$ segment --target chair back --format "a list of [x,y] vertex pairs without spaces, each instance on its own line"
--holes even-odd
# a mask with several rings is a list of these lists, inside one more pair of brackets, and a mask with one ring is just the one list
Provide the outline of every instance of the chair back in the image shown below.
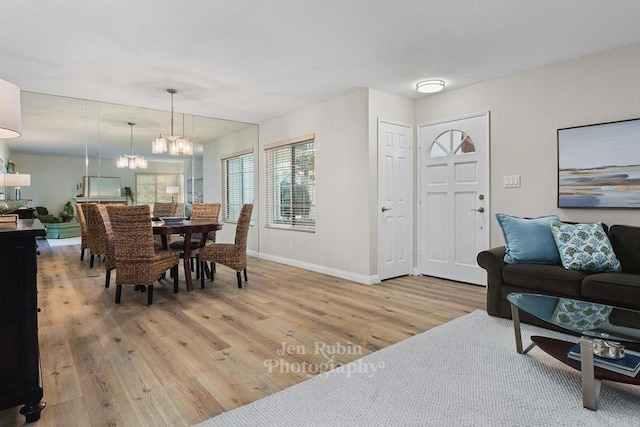
[[116,260],[142,259],[154,257],[154,243],[152,226],[150,213],[150,209],[148,205],[131,206],[123,206],[107,205],[107,210],[114,238]]
[[235,246],[242,251],[246,251],[247,241],[248,232],[250,224],[253,207],[252,202],[251,204],[243,204],[239,216],[236,227],[235,242]]
[[171,217],[180,215],[179,208],[180,203],[155,203],[153,209],[153,217]]
[[86,203],[83,207],[84,214],[87,226],[87,238],[89,250],[92,255],[106,255],[108,248],[108,240],[104,230],[103,220],[100,211],[98,203]]
[[81,248],[85,248],[88,247],[87,236],[87,224],[82,205],[81,203],[76,203],[75,206],[78,217],[80,223],[81,231]]
[[99,205],[98,207],[100,215],[100,225],[101,233],[106,241],[107,243],[107,249],[105,257],[105,269],[109,270],[110,269],[115,268],[115,244],[113,232],[107,210],[106,205]]
[[[191,221],[202,221],[213,222],[217,223],[219,220],[219,214],[221,207],[221,203],[196,203],[192,205]],[[216,234],[215,230],[208,233],[208,240],[215,242]]]

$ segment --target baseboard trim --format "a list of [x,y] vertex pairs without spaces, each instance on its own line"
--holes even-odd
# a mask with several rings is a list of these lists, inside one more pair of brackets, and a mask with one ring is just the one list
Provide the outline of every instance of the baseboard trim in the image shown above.
[[368,276],[346,271],[306,262],[274,255],[264,253],[260,253],[252,256],[257,256],[258,258],[308,270],[352,281],[363,284],[370,285],[375,284],[380,282],[378,275]]

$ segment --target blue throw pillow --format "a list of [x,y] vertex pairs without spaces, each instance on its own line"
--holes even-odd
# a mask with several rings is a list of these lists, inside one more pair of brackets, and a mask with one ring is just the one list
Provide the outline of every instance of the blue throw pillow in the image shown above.
[[532,219],[521,218],[498,213],[496,218],[502,230],[505,242],[506,251],[504,261],[509,264],[522,263],[553,264],[561,264],[561,259],[550,226],[551,221],[560,221],[557,215],[544,216]]
[[621,265],[614,252],[610,242],[600,223],[582,224],[566,224],[554,220],[551,224],[551,230],[556,242],[563,265],[566,269],[594,272],[621,272]]

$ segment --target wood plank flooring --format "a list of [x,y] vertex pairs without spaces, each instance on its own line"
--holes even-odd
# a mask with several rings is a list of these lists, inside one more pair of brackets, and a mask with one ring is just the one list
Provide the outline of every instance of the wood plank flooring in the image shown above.
[[[249,259],[248,281],[241,290],[237,288],[234,272],[220,265],[214,282],[206,281],[206,288],[187,292],[182,270],[179,294],[173,294],[172,280],[154,286],[154,304],[146,307],[146,295],[125,286],[120,306],[114,303],[115,285],[105,290],[103,266],[97,264],[93,269],[79,259],[79,246],[42,247],[39,259],[39,331],[44,399],[47,405],[37,426],[188,426],[261,398],[307,379],[330,365],[346,363],[475,310],[485,308],[485,288],[426,277],[403,277],[368,286],[263,260]],[[25,421],[16,408],[0,411],[0,427],[22,425]]]

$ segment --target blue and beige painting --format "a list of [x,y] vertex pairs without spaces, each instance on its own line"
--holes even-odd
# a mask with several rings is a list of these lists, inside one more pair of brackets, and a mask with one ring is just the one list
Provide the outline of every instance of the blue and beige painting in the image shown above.
[[558,160],[559,166],[558,207],[640,208],[640,120],[625,121],[558,130]]

